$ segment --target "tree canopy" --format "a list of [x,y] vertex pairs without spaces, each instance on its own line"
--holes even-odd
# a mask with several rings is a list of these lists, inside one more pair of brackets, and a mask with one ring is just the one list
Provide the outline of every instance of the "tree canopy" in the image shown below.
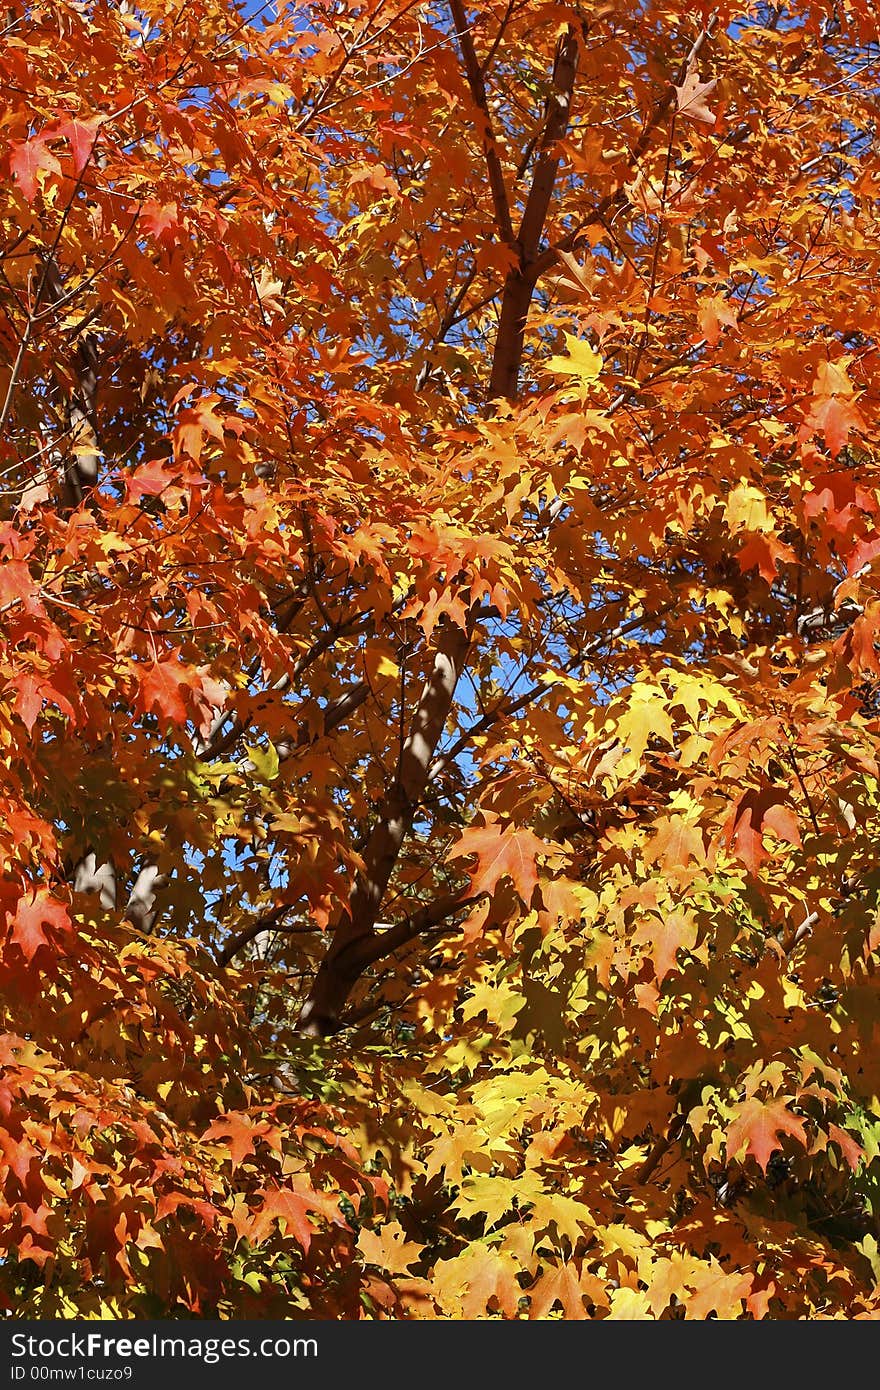
[[4,5],[0,57],[0,1006],[0,1305],[19,1316],[377,1318],[873,1318],[880,1315],[880,769],[880,495],[878,358],[880,49],[874,3],[554,3],[550,0],[33,0]]

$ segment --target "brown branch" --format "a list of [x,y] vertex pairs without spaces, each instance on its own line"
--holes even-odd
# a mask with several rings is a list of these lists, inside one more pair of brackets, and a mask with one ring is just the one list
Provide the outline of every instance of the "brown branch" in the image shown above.
[[218,965],[225,969],[236,955],[262,932],[274,928],[284,914],[290,908],[290,904],[280,904],[262,914],[232,937],[216,955]]
[[666,1132],[659,1136],[651,1148],[644,1162],[635,1175],[636,1184],[642,1185],[646,1184],[669,1149],[681,1136],[685,1126],[686,1116],[679,1114],[673,1117]]
[[781,949],[785,957],[788,957],[795,948],[803,939],[811,934],[813,928],[819,921],[818,913],[814,911],[808,914],[804,919],[780,944]]
[[507,9],[501,21],[495,38],[481,67],[481,76],[485,79],[491,67],[516,7],[517,0],[509,0]]
[[510,206],[487,100],[483,71],[477,59],[470,29],[462,0],[450,0],[450,6],[471,95],[483,121],[481,136],[498,232],[501,240],[508,245],[513,245],[514,235],[510,212]]
[[321,1036],[337,1030],[339,1015],[356,977],[336,965],[342,956],[354,950],[356,944],[374,940],[374,928],[385,891],[427,784],[430,764],[452,706],[455,690],[467,658],[478,610],[475,604],[470,611],[465,631],[448,619],[442,626],[431,669],[427,677],[404,744],[397,773],[379,809],[377,818],[363,849],[363,867],[356,877],[347,907],[335,924],[332,943],[319,969],[299,1021],[300,1031]]
[[353,943],[337,957],[337,968],[352,973],[352,979],[356,980],[364,970],[420,937],[447,924],[452,925],[452,920],[460,912],[468,910],[481,900],[485,893],[464,899],[458,894],[450,894],[426,906],[383,931]]
[[552,91],[549,99],[546,119],[538,147],[538,157],[519,232],[523,268],[528,267],[536,254],[548,212],[561,160],[558,144],[567,132],[570,116],[578,58],[578,46],[576,32],[570,25],[557,43],[552,76]]
[[[538,682],[513,700],[504,700],[492,708],[465,731],[447,751],[433,762],[428,776],[432,782],[438,778],[468,746],[474,738],[487,731],[497,723],[508,719],[552,690],[552,684]],[[605,643],[623,636],[653,620],[662,617],[674,607],[674,602],[669,604],[649,615],[641,615],[619,626],[583,651],[575,654],[561,669],[567,673],[599,652]]]
[[490,402],[500,398],[512,400],[516,397],[524,345],[526,322],[537,279],[536,258],[560,164],[558,144],[568,129],[578,58],[578,41],[575,29],[569,25],[558,41],[554,60],[551,91],[532,183],[528,194],[517,241],[519,260],[505,282],[488,392]]
[[[675,100],[675,88],[682,85],[691,66],[696,62],[705,43],[712,38],[714,30],[714,15],[700,32],[680,66],[675,76],[656,103],[636,144],[631,151],[628,163],[631,170],[637,166],[646,152],[653,133],[674,106]],[[622,181],[599,202],[580,227],[543,253],[534,261],[532,269],[536,280],[557,261],[559,251],[573,249],[576,239],[585,229],[598,223],[602,223],[612,209],[622,210],[629,202],[624,186],[626,179]]]

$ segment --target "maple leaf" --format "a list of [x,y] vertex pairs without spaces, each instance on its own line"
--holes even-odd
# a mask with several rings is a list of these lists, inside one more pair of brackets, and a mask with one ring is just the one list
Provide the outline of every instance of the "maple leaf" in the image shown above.
[[705,1269],[687,1276],[692,1291],[684,1295],[685,1317],[692,1320],[704,1320],[714,1311],[720,1319],[733,1319],[741,1316],[743,1304],[751,1292],[754,1277],[749,1273],[727,1273],[712,1260]]
[[26,1186],[32,1162],[39,1159],[39,1152],[25,1136],[20,1139],[0,1128],[0,1150],[2,1150],[4,1160],[23,1188]]
[[530,1291],[530,1319],[536,1320],[545,1318],[553,1306],[558,1302],[567,1320],[585,1320],[588,1316],[583,1303],[585,1290],[581,1287],[581,1281],[576,1269],[570,1262],[545,1271]]
[[593,350],[588,342],[566,333],[565,338],[568,356],[564,357],[556,355],[547,360],[547,370],[560,375],[574,376],[583,382],[595,381],[600,375],[603,364],[603,358]]
[[[203,738],[207,738],[211,731],[215,717],[225,706],[229,696],[228,687],[214,679],[207,670],[197,671],[198,684],[192,688],[199,717],[197,724],[198,731]],[[277,754],[273,748],[273,752],[277,761]]]
[[254,1141],[267,1127],[264,1121],[263,1126],[255,1126],[247,1116],[237,1113],[227,1113],[213,1122],[202,1136],[203,1141],[215,1138],[225,1138],[228,1142],[233,1169],[242,1163],[246,1157],[256,1154]]
[[4,609],[15,602],[20,602],[26,607],[30,607],[38,589],[25,562],[17,560],[8,560],[0,565],[0,609]]
[[721,296],[702,297],[698,309],[698,321],[700,332],[710,346],[716,346],[722,335],[722,328],[738,329],[738,311],[735,303]]
[[688,70],[683,83],[674,87],[676,98],[676,105],[678,113],[688,119],[708,124],[714,126],[716,118],[706,104],[706,99],[714,90],[717,84],[717,79],[701,84],[696,66],[692,64]]
[[86,120],[75,117],[60,124],[53,132],[53,137],[67,140],[70,144],[73,157],[74,172],[78,175],[82,173],[91,155],[101,122],[97,117]]
[[15,709],[30,734],[43,706],[43,683],[34,676],[24,673],[15,680]]
[[224,421],[214,413],[211,401],[203,401],[194,406],[181,411],[174,433],[175,456],[179,456],[181,452],[187,453],[194,462],[200,461],[204,436],[208,435],[222,444],[224,440]]
[[651,914],[642,919],[637,926],[633,936],[634,943],[649,945],[649,955],[654,965],[656,981],[659,987],[669,972],[680,968],[677,962],[678,949],[692,950],[697,940],[697,926],[690,915],[680,911],[672,911],[661,917]]
[[853,1172],[857,1172],[861,1166],[865,1153],[864,1148],[856,1142],[851,1135],[833,1123],[828,1125],[828,1136],[840,1149],[846,1161]]
[[659,1318],[675,1297],[678,1302],[682,1302],[686,1282],[690,1283],[700,1263],[692,1257],[678,1252],[672,1252],[669,1257],[652,1261],[649,1266],[644,1261],[640,1265],[640,1271],[648,1287],[646,1293],[648,1303],[655,1317]]
[[774,535],[755,534],[746,543],[736,554],[736,559],[744,574],[755,567],[768,584],[775,582],[780,561],[790,563],[796,561],[796,554],[791,547],[783,543]]
[[516,1279],[517,1267],[512,1255],[475,1243],[453,1259],[441,1261],[435,1268],[433,1279],[441,1304],[450,1316],[462,1316],[466,1319],[481,1319],[493,1305],[507,1318],[515,1317],[522,1292]]
[[814,432],[821,432],[832,457],[836,457],[847,443],[851,430],[865,429],[865,422],[853,399],[855,393],[847,372],[848,358],[836,363],[820,362],[813,384],[813,401],[806,415],[804,426],[800,436],[802,440]]
[[807,420],[807,425],[810,431],[821,431],[832,457],[836,457],[846,445],[851,431],[865,428],[864,420],[860,412],[852,402],[835,396],[830,396],[816,401],[811,408]]
[[541,881],[541,895],[545,911],[565,922],[579,920],[582,912],[582,902],[578,884],[560,875],[556,875],[551,879]]
[[752,1097],[734,1107],[735,1117],[727,1129],[725,1139],[728,1158],[733,1159],[745,1149],[746,1156],[752,1154],[765,1174],[772,1153],[783,1148],[779,1135],[790,1135],[806,1146],[806,1135],[803,1124],[787,1107],[784,1101],[780,1099],[765,1101]]
[[529,906],[537,881],[536,856],[547,853],[548,846],[528,829],[488,821],[484,826],[466,828],[461,834],[458,841],[447,853],[446,860],[477,854],[477,866],[471,875],[470,894],[494,893],[499,881],[506,876],[510,879],[524,903]]
[[668,701],[664,691],[658,687],[639,683],[632,688],[627,706],[616,720],[618,737],[627,746],[631,759],[637,763],[642,760],[650,738],[657,737],[672,745],[674,741],[674,731],[667,707]]
[[26,961],[30,963],[42,945],[57,948],[60,937],[71,930],[70,918],[64,905],[54,899],[43,889],[38,889],[33,895],[20,898],[10,925],[10,940],[20,947]]
[[312,1234],[318,1228],[308,1219],[310,1214],[316,1215],[342,1226],[347,1226],[334,1200],[317,1191],[304,1179],[294,1177],[287,1188],[273,1187],[264,1192],[262,1205],[253,1215],[249,1235],[257,1244],[266,1238],[275,1222],[283,1223],[285,1232],[293,1237],[307,1254],[310,1247]]
[[650,1304],[644,1291],[627,1286],[623,1286],[612,1290],[608,1320],[624,1320],[628,1321],[643,1320],[651,1320]]
[[29,203],[34,201],[38,188],[37,176],[41,171],[59,173],[61,167],[58,160],[47,146],[45,137],[36,136],[25,142],[11,145],[10,168],[23,195]]
[[169,472],[168,460],[159,458],[144,463],[126,477],[126,487],[129,499],[137,501],[144,496],[159,496],[180,479],[177,470]]
[[153,201],[148,201],[140,211],[139,220],[144,229],[161,245],[171,248],[183,237],[184,231],[179,219],[178,208],[175,203],[161,205]]
[[656,821],[653,838],[642,852],[646,863],[660,863],[661,867],[668,870],[686,866],[691,859],[702,864],[706,857],[703,834],[701,828],[681,815],[676,814],[666,817],[661,817]]
[[741,529],[753,532],[761,532],[772,531],[774,523],[767,504],[767,498],[764,492],[748,483],[740,483],[730,490],[725,506],[725,519],[732,534]]
[[748,791],[741,796],[729,818],[725,841],[752,873],[757,873],[760,866],[769,856],[764,846],[763,831],[765,827],[770,830],[781,840],[790,844],[799,845],[801,840],[797,816],[793,809],[785,804],[786,794],[784,790],[771,787]]
[[392,1274],[405,1274],[423,1257],[424,1247],[410,1240],[397,1222],[384,1223],[378,1234],[363,1226],[359,1233],[357,1246],[366,1262]]
[[157,711],[173,723],[182,724],[187,721],[187,711],[182,698],[182,691],[190,688],[196,676],[192,669],[173,659],[155,662],[139,673],[140,694],[142,707],[145,712]]

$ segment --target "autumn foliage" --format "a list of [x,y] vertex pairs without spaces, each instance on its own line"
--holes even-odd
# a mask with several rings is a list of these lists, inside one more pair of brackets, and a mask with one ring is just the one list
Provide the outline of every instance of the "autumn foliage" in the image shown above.
[[17,1316],[545,1319],[880,1317],[880,653],[880,163],[880,46],[871,0],[789,4],[553,3],[549,0],[139,0],[31,0],[2,7],[0,135],[0,1306]]

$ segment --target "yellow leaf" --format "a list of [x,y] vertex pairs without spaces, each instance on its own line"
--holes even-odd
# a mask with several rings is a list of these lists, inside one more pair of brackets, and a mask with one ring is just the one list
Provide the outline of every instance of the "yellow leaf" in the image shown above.
[[763,492],[747,483],[740,483],[730,491],[725,507],[725,518],[731,532],[743,529],[752,532],[766,532],[774,529],[774,523],[768,511],[766,498]]
[[557,374],[577,377],[582,381],[593,381],[597,379],[603,366],[603,359],[599,354],[595,353],[588,343],[569,334],[565,334],[568,357],[552,356],[547,363],[548,370]]
[[608,1320],[653,1320],[647,1296],[644,1292],[626,1287],[615,1289],[611,1296],[611,1310],[608,1315]]

